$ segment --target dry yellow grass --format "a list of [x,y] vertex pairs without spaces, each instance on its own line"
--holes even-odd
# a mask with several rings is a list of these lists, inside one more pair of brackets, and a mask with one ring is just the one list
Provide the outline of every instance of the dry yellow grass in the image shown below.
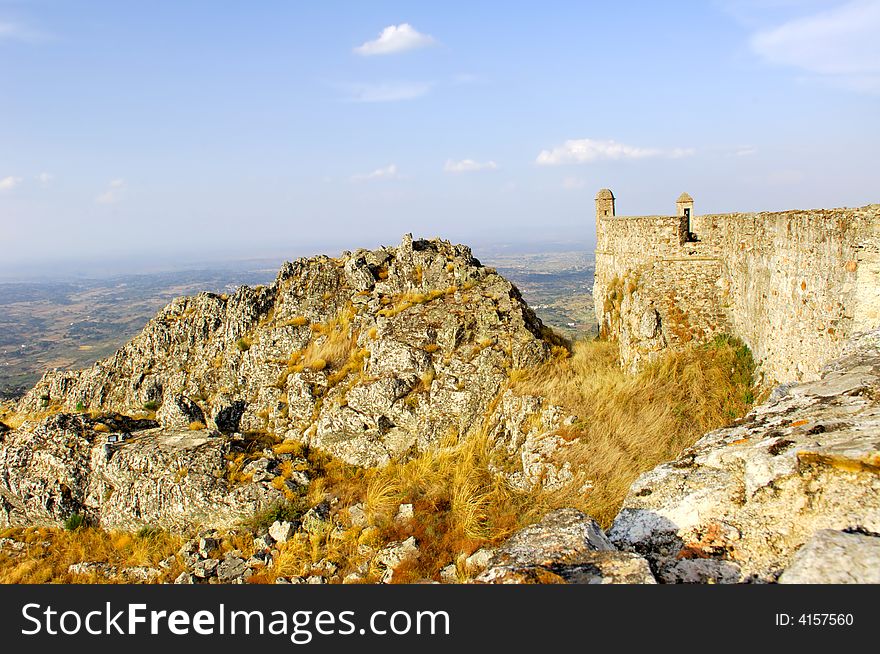
[[[26,552],[16,553],[5,548],[0,551],[0,583],[63,583],[78,582],[101,583],[120,583],[124,581],[120,578],[108,579],[101,575],[71,575],[67,568],[74,563],[94,561],[101,562],[121,568],[139,566],[156,567],[160,561],[176,553],[183,541],[181,537],[158,530],[143,530],[138,534],[111,532],[90,528],[82,528],[70,531],[53,528],[12,528],[0,532],[0,537],[7,537],[27,544]],[[173,580],[184,568],[176,560],[171,568],[153,581],[157,583]]]
[[664,461],[671,460],[706,432],[729,423],[744,414],[753,402],[752,374],[755,366],[747,348],[737,341],[721,337],[709,345],[695,346],[681,352],[669,352],[636,375],[626,375],[617,364],[617,349],[614,344],[600,341],[580,342],[574,345],[572,357],[554,360],[538,369],[517,371],[513,388],[516,393],[542,396],[552,403],[561,405],[580,419],[574,425],[559,432],[565,439],[576,441],[568,456],[576,470],[594,485],[582,506],[606,527],[615,515],[629,487],[638,475]]

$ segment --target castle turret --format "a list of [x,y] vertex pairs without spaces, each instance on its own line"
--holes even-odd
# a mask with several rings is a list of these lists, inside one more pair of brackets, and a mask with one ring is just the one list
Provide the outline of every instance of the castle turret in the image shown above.
[[595,199],[596,203],[596,213],[597,219],[605,217],[611,217],[615,215],[615,199],[613,193],[608,189],[601,189],[597,194]]
[[694,200],[688,193],[684,192],[677,198],[676,205],[677,210],[676,215],[680,217],[687,217],[689,220],[693,213]]

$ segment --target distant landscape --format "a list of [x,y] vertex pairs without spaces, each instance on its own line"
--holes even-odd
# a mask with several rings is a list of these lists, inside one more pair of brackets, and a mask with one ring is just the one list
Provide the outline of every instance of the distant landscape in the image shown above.
[[[142,329],[158,310],[176,297],[204,292],[229,293],[241,285],[269,284],[274,280],[281,262],[273,260],[227,264],[223,268],[120,275],[98,279],[46,280],[0,283],[0,400],[15,399],[36,382],[45,370],[53,368],[82,368],[110,355]],[[518,286],[527,302],[544,322],[568,338],[578,338],[591,333],[594,321],[591,291],[593,282],[593,256],[587,251],[556,251],[548,246],[547,251],[525,252],[521,249],[489,248],[474,252],[485,265],[492,266]]]

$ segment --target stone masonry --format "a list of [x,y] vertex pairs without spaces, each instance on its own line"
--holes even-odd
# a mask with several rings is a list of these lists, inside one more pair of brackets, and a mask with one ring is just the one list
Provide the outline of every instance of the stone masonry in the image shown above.
[[693,199],[685,193],[677,199],[675,216],[615,216],[615,196],[605,188],[596,197],[597,240],[594,297],[599,328],[605,336],[620,341],[621,363],[633,371],[666,348],[709,340],[721,332],[739,337],[752,349],[767,383],[815,379],[822,365],[839,355],[851,335],[880,327],[880,205],[850,208],[702,215],[693,215]]

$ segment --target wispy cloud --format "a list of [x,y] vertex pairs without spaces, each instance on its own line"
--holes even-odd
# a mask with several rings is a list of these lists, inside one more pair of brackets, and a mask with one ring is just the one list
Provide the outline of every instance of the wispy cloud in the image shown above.
[[758,151],[756,147],[750,146],[740,146],[733,151],[733,154],[739,157],[755,155]]
[[35,42],[44,40],[49,37],[45,34],[32,29],[20,23],[4,21],[0,20],[0,42],[5,41]]
[[433,84],[425,82],[405,82],[399,83],[353,84],[346,86],[350,102],[373,103],[407,101],[426,95],[430,90]]
[[880,3],[875,0],[856,0],[830,10],[791,20],[774,28],[757,32],[751,39],[751,49],[768,63],[799,69],[811,77],[856,91],[880,94]]
[[562,145],[540,152],[536,160],[537,165],[554,165],[588,163],[600,160],[640,159],[656,157],[677,158],[694,155],[695,151],[690,148],[661,149],[641,147],[624,144],[611,140],[575,139],[565,141]]
[[399,178],[398,169],[395,164],[391,164],[385,167],[377,169],[369,173],[359,174],[353,175],[351,178],[352,181],[358,182],[376,180],[386,180]]
[[385,27],[377,38],[354,48],[355,53],[363,56],[386,55],[429,46],[436,43],[435,39],[429,35],[421,33],[407,23]]
[[122,199],[126,185],[125,181],[122,179],[116,179],[109,182],[107,190],[99,194],[95,199],[96,203],[105,205],[114,204],[118,202]]
[[444,166],[444,172],[456,174],[469,172],[473,172],[485,170],[494,170],[498,168],[497,164],[494,161],[480,162],[470,159],[465,159],[457,161],[449,159]]
[[39,181],[41,185],[45,186],[51,183],[54,179],[54,175],[47,172],[43,172],[35,176],[37,181]]
[[13,176],[8,176],[0,179],[0,192],[10,191],[20,184],[23,181],[23,177]]

